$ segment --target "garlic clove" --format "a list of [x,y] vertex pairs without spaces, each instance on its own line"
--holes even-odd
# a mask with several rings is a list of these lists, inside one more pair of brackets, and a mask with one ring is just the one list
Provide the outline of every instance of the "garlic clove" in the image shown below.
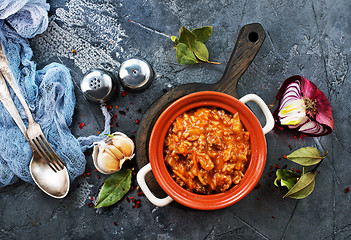
[[116,146],[112,145],[108,145],[108,147],[104,150],[112,154],[113,156],[119,160],[123,159],[124,157],[124,155]]
[[110,171],[116,171],[120,169],[120,164],[119,160],[118,160],[113,156],[111,156],[108,152],[104,151],[99,158],[98,161],[104,169],[108,169]]
[[121,151],[125,157],[130,157],[132,154],[134,150],[134,145],[133,141],[131,141],[128,137],[128,139],[122,136],[116,136],[112,138],[112,141],[113,145]]
[[111,157],[116,158],[114,154],[110,149],[106,148],[101,151],[104,151],[110,155]]

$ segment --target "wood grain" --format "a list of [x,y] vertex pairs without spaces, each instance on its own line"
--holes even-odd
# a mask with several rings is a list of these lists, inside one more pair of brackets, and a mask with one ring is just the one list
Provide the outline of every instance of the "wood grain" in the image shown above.
[[[198,83],[181,85],[168,92],[155,101],[144,115],[137,131],[136,144],[136,157],[138,170],[149,162],[148,155],[149,138],[155,122],[162,111],[174,101],[181,97],[194,92],[205,91],[217,91],[226,93],[235,97],[239,97],[236,90],[237,83],[239,79],[249,66],[258,52],[264,41],[265,37],[265,33],[262,26],[258,23],[244,25],[239,34],[234,49],[228,62],[224,73],[219,81],[214,84],[206,84]],[[150,188],[157,196],[162,197],[166,195],[159,186],[152,174],[149,174],[146,180]]]

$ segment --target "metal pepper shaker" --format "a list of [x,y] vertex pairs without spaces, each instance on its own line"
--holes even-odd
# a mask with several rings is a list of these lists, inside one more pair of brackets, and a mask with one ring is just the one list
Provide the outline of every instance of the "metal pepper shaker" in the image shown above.
[[110,100],[115,94],[116,90],[118,90],[117,86],[118,82],[115,76],[111,73],[107,71],[100,69],[93,69],[86,74],[80,84],[81,89],[85,97],[90,100],[98,102],[105,102]]

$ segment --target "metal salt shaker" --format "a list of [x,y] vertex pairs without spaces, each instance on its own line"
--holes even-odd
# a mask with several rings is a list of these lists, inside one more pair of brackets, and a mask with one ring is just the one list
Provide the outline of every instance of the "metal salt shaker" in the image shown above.
[[119,75],[120,81],[123,86],[129,90],[134,91],[138,91],[142,90],[146,88],[150,85],[154,75],[151,66],[145,61],[141,59],[136,58],[132,58],[123,62],[119,71]]

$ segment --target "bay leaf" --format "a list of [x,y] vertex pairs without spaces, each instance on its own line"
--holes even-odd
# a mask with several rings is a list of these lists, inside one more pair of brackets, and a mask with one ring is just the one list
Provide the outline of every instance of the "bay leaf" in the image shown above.
[[[178,62],[185,65],[199,63],[203,62],[215,64],[221,64],[218,62],[213,62],[209,61],[209,53],[207,48],[203,42],[207,41],[212,32],[212,27],[208,26],[200,28],[195,29],[192,31],[183,26],[180,30],[180,35],[178,39],[176,36],[171,36],[171,40],[175,43],[175,48],[177,49],[176,53]],[[182,43],[183,45],[179,45]]]
[[199,41],[195,41],[194,45],[193,46],[193,51],[195,55],[199,60],[204,62],[208,62],[209,54],[208,50],[204,43],[203,43]]
[[289,191],[295,184],[296,184],[300,175],[290,170],[284,169],[278,169],[276,172],[277,177],[274,182],[275,185],[280,188],[281,187],[287,187]]
[[325,156],[321,156],[321,154],[318,149],[311,147],[304,147],[295,151],[286,157],[288,159],[303,166],[312,166],[319,163],[324,157]]
[[286,187],[287,187],[289,191],[297,182],[297,179],[296,178],[292,178],[290,179],[286,179],[288,180],[281,179],[281,186]]
[[132,169],[123,169],[113,174],[108,178],[105,181],[99,194],[97,204],[96,202],[95,208],[106,207],[110,206],[114,204],[120,200],[129,190],[131,186],[131,183]]
[[284,198],[288,197],[296,199],[301,199],[306,197],[310,194],[311,194],[314,189],[315,183],[315,179],[316,173],[314,172],[309,172],[305,174],[301,176],[301,177],[297,182],[283,197]]
[[189,30],[185,27],[183,25],[180,30],[179,42],[182,43],[183,43],[188,46],[191,51],[193,51],[193,48],[195,44],[196,38],[196,36]]
[[308,172],[311,168],[311,166],[306,166],[308,167],[303,167],[302,175],[303,174],[304,174]]
[[188,46],[183,43],[180,42],[176,47],[176,53],[177,59],[180,64],[186,64],[184,65],[191,64],[199,63],[198,59],[196,57],[192,51],[190,50]]
[[205,27],[197,28],[196,28],[191,31],[196,37],[196,39],[194,39],[203,43],[205,43],[209,38],[212,33],[213,27],[211,26],[203,26]]
[[284,169],[278,169],[276,172],[277,177],[278,179],[282,179],[286,180],[290,178],[299,178],[300,176],[300,175],[290,170]]

